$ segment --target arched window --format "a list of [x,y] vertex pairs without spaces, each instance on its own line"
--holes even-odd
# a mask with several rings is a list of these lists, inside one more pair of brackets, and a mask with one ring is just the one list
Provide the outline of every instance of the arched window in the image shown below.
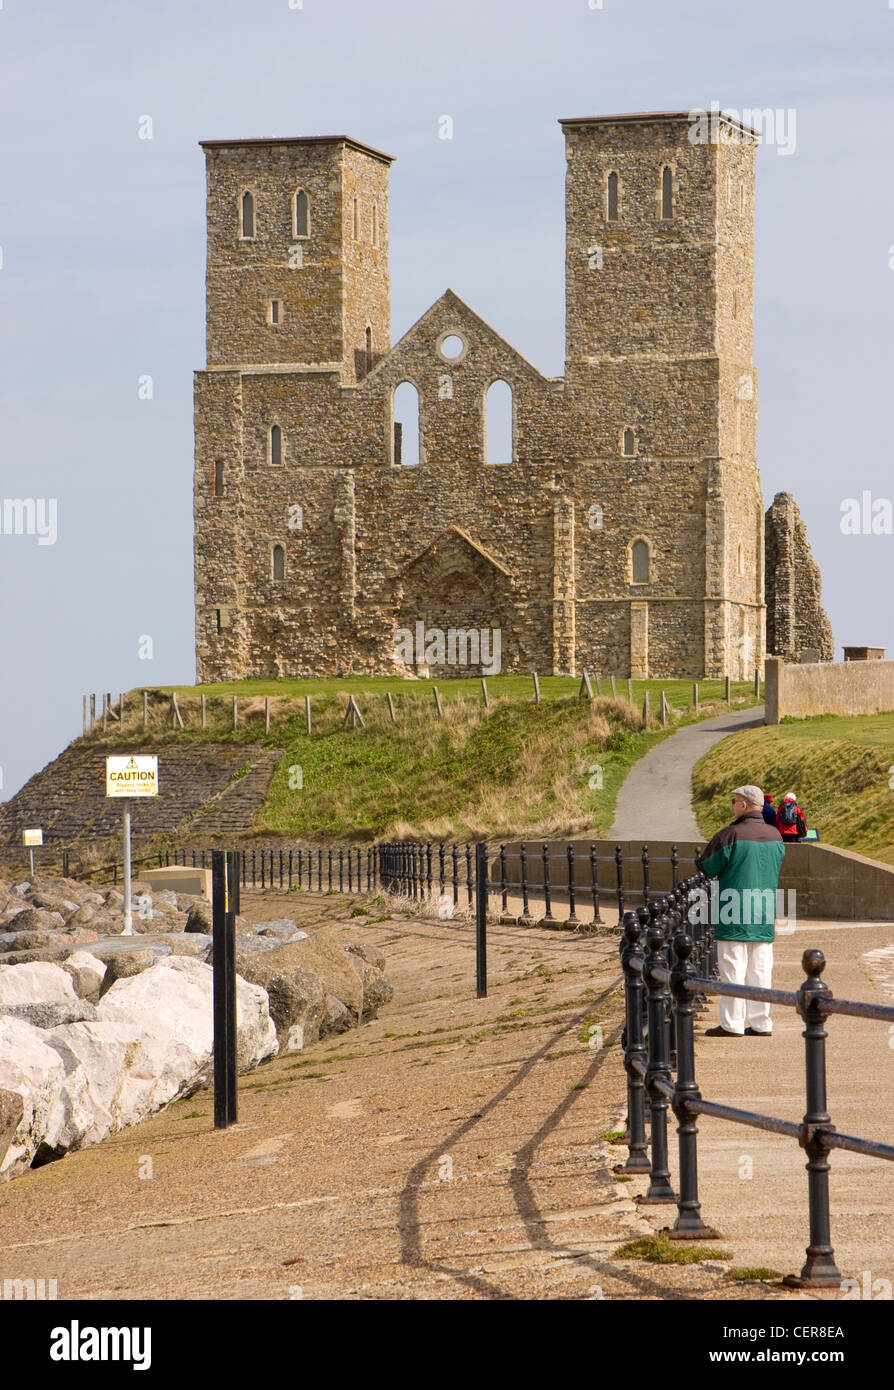
[[214,495],[219,497],[224,495],[224,464],[223,460],[215,460],[214,467]]
[[245,191],[242,196],[241,205],[241,237],[246,238],[253,238],[255,234],[255,218],[254,197],[250,191]]
[[497,380],[491,384],[487,391],[485,401],[485,459],[488,464],[503,464],[513,462],[513,393],[508,383],[502,380]]
[[607,182],[607,216],[608,220],[618,220],[619,214],[619,177],[616,171],[612,171],[608,173]]
[[284,578],[285,562],[284,549],[282,545],[277,544],[272,547],[271,564],[272,580],[281,582]]
[[395,390],[393,398],[393,452],[392,457],[394,465],[417,466],[420,462],[420,435],[419,396],[417,388],[411,382],[402,382]]
[[650,579],[650,551],[648,543],[642,539],[637,539],[631,545],[631,574],[633,583],[648,583]]
[[636,451],[636,440],[634,430],[630,427],[625,427],[623,434],[623,452],[625,456],[633,456]]
[[666,166],[662,169],[661,184],[661,219],[672,219],[674,214],[673,203],[673,176],[671,168]]
[[298,237],[307,237],[309,233],[309,210],[307,194],[302,190],[298,190],[295,195],[294,202],[294,235]]
[[269,433],[269,461],[271,465],[278,465],[282,463],[282,433],[281,428],[277,423],[271,426]]
[[359,240],[359,208],[358,199],[355,195],[353,199],[353,240]]
[[371,369],[373,364],[372,355],[372,333],[371,328],[368,324],[365,331],[365,348],[366,370],[367,374]]

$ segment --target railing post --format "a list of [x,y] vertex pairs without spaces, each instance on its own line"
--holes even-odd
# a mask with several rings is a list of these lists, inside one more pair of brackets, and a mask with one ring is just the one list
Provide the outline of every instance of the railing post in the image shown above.
[[456,842],[453,842],[452,849],[452,885],[454,906],[458,905],[459,890],[458,883],[458,848]]
[[466,878],[467,902],[470,906],[473,901],[472,855],[471,845],[467,841],[465,850],[466,866]]
[[506,866],[505,845],[500,843],[499,850],[500,876],[501,909],[504,916],[507,912],[507,891]]
[[569,842],[567,848],[568,876],[569,908],[568,922],[577,922],[578,920],[576,913],[575,902],[574,867],[574,851],[573,842]]
[[544,891],[545,920],[552,920],[550,884],[549,847],[545,842],[542,847],[542,860]]
[[477,842],[475,848],[476,936],[476,994],[479,999],[487,996],[486,933],[487,896],[488,890],[487,878],[488,872],[487,846],[485,842]]
[[426,859],[426,893],[429,899],[432,894],[432,844],[429,840],[425,845]]
[[616,844],[615,851],[615,859],[617,886],[618,916],[619,923],[623,920],[624,912],[623,869],[623,852],[620,844]]
[[825,1043],[823,996],[829,993],[828,986],[819,978],[827,962],[819,949],[809,949],[803,953],[802,966],[807,977],[798,990],[797,1009],[804,1023],[807,1106],[801,1129],[800,1142],[807,1155],[810,1245],[806,1249],[807,1258],[799,1276],[785,1276],[784,1284],[795,1287],[840,1287],[842,1276],[835,1263],[830,1230],[828,1146],[824,1143],[824,1132],[833,1130],[827,1109]]
[[642,846],[641,856],[643,875],[643,903],[649,903],[649,855],[648,844]]
[[590,847],[591,881],[591,886],[593,905],[593,923],[602,923],[600,909],[598,877],[597,847],[595,842],[591,842]]
[[666,967],[664,928],[654,921],[648,928],[646,941],[648,949],[643,966],[644,979],[647,987],[649,1056],[646,1074],[646,1084],[650,1101],[651,1153],[650,1183],[647,1192],[638,1199],[642,1204],[669,1204],[677,1200],[670,1183],[668,1164],[667,1121],[668,1100],[663,1090],[656,1085],[657,1081],[670,1082],[670,1071],[666,1054],[666,1008],[667,988],[653,973],[654,969]]
[[670,857],[672,878],[672,888],[675,893],[678,886],[678,869],[679,861],[678,848],[676,844],[672,844]]
[[642,1007],[644,954],[641,943],[642,929],[634,913],[626,913],[624,917],[624,938],[621,949],[621,960],[625,981],[626,1038],[624,1062],[627,1079],[627,1135],[628,1155],[625,1164],[616,1166],[616,1172],[648,1172],[650,1167],[645,1133],[644,1076],[640,1066],[645,1066],[647,1051],[643,1036],[643,1014]]
[[530,919],[530,912],[528,896],[528,889],[526,871],[527,858],[525,841],[520,843],[520,869],[523,909],[522,916],[526,919]]
[[440,895],[444,895],[445,891],[445,862],[444,855],[445,851],[444,842],[440,841],[438,849],[439,865],[439,889]]
[[696,1115],[688,1110],[686,1101],[702,1099],[695,1078],[694,1025],[695,1006],[694,996],[686,987],[686,981],[696,976],[696,970],[691,958],[695,942],[684,932],[674,936],[673,947],[675,958],[671,974],[671,990],[673,998],[677,1055],[677,1075],[672,1106],[678,1122],[679,1178],[678,1216],[671,1231],[666,1233],[673,1239],[717,1239],[719,1234],[702,1222],[698,1192]]

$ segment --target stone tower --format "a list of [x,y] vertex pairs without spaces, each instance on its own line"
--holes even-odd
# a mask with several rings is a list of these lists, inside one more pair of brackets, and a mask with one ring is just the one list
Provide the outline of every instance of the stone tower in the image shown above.
[[[643,593],[643,604],[631,612],[631,649],[639,651],[641,674],[650,667],[649,653],[675,626],[692,634],[689,662],[707,675],[748,676],[764,651],[763,560],[763,506],[755,453],[756,376],[752,360],[753,310],[754,132],[723,115],[670,112],[561,121],[566,139],[566,398],[590,423],[593,453],[631,459],[625,482],[632,498],[644,487],[662,502],[652,542],[681,580],[676,593]],[[697,652],[695,604],[703,606],[703,655]]]
[[358,380],[390,346],[390,291],[388,269],[388,156],[345,137],[318,137],[282,140],[204,141],[207,173],[207,225],[206,320],[207,362],[209,369],[252,364],[338,365],[345,383]]

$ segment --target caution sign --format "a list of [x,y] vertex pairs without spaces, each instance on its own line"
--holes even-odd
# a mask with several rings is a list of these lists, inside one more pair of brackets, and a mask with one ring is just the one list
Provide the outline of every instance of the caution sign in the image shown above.
[[106,758],[106,795],[110,797],[141,797],[158,795],[158,758],[154,755],[134,755],[132,756],[111,756]]
[[29,847],[38,846],[42,846],[43,842],[42,828],[26,828],[24,831],[24,846]]

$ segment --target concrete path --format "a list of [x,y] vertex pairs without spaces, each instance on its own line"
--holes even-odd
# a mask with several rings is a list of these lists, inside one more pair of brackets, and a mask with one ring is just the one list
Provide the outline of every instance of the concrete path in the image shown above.
[[654,747],[632,767],[620,789],[610,838],[616,840],[652,840],[703,841],[691,805],[691,774],[696,763],[712,746],[731,733],[764,724],[764,706],[753,706],[744,710],[706,720],[683,728]]
[[[602,1136],[623,1127],[625,1098],[616,935],[591,937],[498,925],[489,926],[489,997],[474,996],[474,934],[470,922],[425,920],[400,912],[369,926],[349,917],[352,901],[273,893],[242,895],[253,915],[275,918],[293,912],[309,930],[325,910],[330,927],[339,911],[347,933],[382,946],[396,995],[376,1022],[272,1062],[240,1079],[238,1126],[214,1132],[208,1091],[178,1103],[140,1126],[0,1187],[0,1279],[56,1278],[61,1299],[795,1299],[806,1296],[761,1281],[733,1282],[730,1267],[767,1266],[782,1273],[801,1268],[807,1237],[805,1157],[794,1141],[706,1118],[699,1121],[700,1189],[704,1218],[724,1234],[708,1262],[676,1267],[614,1257],[619,1245],[673,1223],[676,1207],[636,1205],[644,1180],[617,1181],[611,1168],[626,1152]],[[697,1041],[697,1077],[704,1096],[799,1121],[804,1109],[802,1026],[792,1011],[776,1009],[773,1038]],[[834,1017],[829,1024],[830,1115],[841,1131],[891,1141],[894,1136],[894,1058],[885,1024]],[[833,1240],[843,1275],[893,1280],[894,1165],[838,1152],[832,1154]],[[837,995],[887,1001],[894,984],[892,957],[890,924],[799,924],[795,935],[780,940],[775,985],[797,987],[802,949],[818,944],[827,954],[829,982]],[[677,1183],[676,1136],[671,1130],[670,1167]]]

